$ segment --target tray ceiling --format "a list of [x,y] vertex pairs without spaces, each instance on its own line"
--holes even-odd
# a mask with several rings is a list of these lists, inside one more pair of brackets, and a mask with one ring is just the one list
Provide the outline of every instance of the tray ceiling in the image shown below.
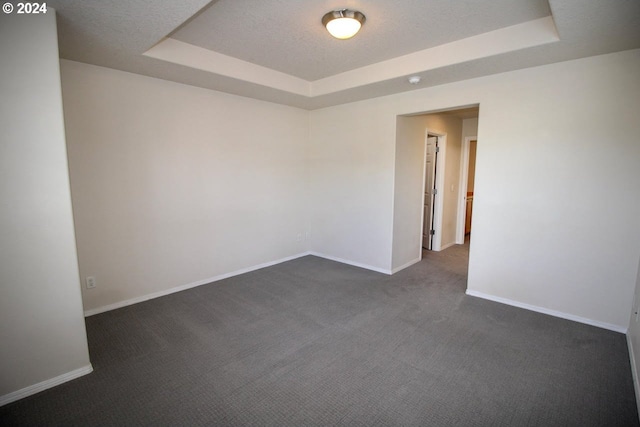
[[[52,0],[47,3],[57,10],[61,58],[103,66],[273,102],[312,109],[528,67],[640,47],[640,2],[633,0],[421,0],[346,0],[342,1],[284,0],[191,0],[121,1]],[[330,37],[319,20],[325,12],[346,7],[359,10],[368,17],[360,33],[350,40],[337,40]],[[422,79],[419,85],[409,85],[406,78],[418,74]]]

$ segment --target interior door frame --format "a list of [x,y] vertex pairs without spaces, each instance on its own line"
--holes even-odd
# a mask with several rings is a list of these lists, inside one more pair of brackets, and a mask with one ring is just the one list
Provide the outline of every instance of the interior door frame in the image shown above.
[[470,142],[474,140],[478,140],[477,136],[469,136],[464,138],[462,148],[460,170],[460,179],[458,203],[457,209],[456,242],[458,244],[464,244],[465,234],[466,206],[466,201],[468,186],[468,174],[470,155]]
[[447,134],[430,128],[425,128],[424,147],[423,172],[422,183],[423,181],[421,203],[422,208],[420,234],[420,255],[422,252],[422,236],[424,232],[424,196],[426,172],[427,138],[431,136],[439,137],[437,145],[439,150],[436,154],[436,169],[434,178],[436,193],[434,199],[433,228],[435,232],[432,241],[432,251],[440,251],[442,247],[442,228],[443,210],[444,176],[447,140]]

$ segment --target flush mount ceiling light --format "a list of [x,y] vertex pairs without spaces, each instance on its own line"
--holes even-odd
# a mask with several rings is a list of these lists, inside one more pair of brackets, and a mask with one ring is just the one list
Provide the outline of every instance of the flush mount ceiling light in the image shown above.
[[322,19],[322,22],[332,36],[338,39],[348,39],[354,36],[360,29],[366,19],[365,15],[360,12],[347,9],[342,9],[340,10],[332,11],[324,15]]

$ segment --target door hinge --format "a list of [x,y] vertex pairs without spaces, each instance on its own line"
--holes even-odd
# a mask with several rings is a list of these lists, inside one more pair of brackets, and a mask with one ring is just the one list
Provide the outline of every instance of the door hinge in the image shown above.
[[437,190],[435,187],[433,190],[433,194],[436,195],[437,195]]
[[431,236],[435,235],[435,230],[430,230],[429,233]]
[[435,151],[437,154],[440,150],[440,147],[436,146]]

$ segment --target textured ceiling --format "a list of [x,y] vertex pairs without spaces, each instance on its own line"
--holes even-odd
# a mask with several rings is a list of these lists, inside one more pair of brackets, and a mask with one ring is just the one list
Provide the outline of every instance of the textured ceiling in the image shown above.
[[[217,0],[153,0],[48,0],[47,4],[57,10],[60,53],[61,58],[83,62],[268,101],[312,109],[407,91],[502,72],[624,50],[640,48],[640,0],[471,0]],[[327,11],[346,7],[361,10],[368,18],[360,34],[350,40],[340,41],[331,38],[320,24],[320,18]],[[423,78],[419,85],[408,85],[407,76],[416,74]]]
[[[173,34],[172,38],[311,81],[450,42],[551,15],[547,0],[493,0],[489,1],[467,0],[403,0],[311,1],[289,0],[219,0]],[[321,24],[322,15],[330,11],[346,7],[363,12],[367,18],[363,28],[353,39],[343,41],[332,38]]]

